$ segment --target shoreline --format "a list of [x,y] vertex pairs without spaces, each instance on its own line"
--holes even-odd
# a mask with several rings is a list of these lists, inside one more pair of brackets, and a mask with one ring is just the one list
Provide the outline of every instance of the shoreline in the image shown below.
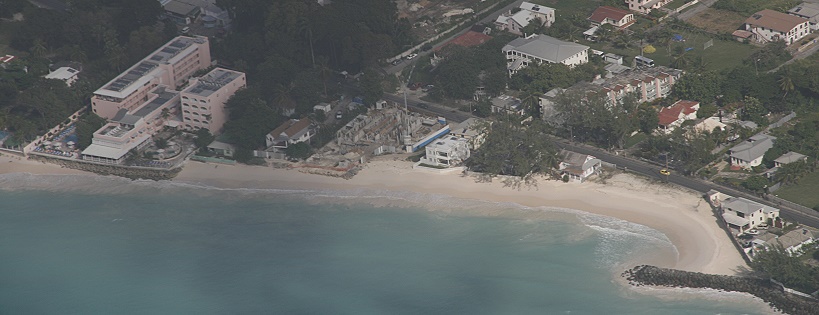
[[[677,250],[677,257],[655,257],[650,263],[663,267],[714,274],[734,275],[747,266],[726,235],[718,225],[709,205],[697,194],[671,186],[655,183],[627,174],[618,174],[604,183],[590,182],[579,184],[539,179],[536,187],[507,188],[496,179],[492,182],[476,182],[475,178],[454,174],[438,174],[413,170],[411,162],[391,160],[387,158],[373,160],[351,180],[304,173],[297,170],[243,165],[218,165],[187,161],[181,173],[170,182],[208,185],[219,188],[330,190],[352,192],[363,190],[443,195],[465,200],[510,203],[532,208],[543,207],[571,209],[619,219],[649,227],[663,233]],[[98,175],[42,162],[27,160],[21,156],[0,155],[0,174],[17,173],[72,175]],[[469,215],[500,216],[509,214],[490,210],[480,210]],[[536,218],[542,216],[538,211],[525,211],[522,218]]]

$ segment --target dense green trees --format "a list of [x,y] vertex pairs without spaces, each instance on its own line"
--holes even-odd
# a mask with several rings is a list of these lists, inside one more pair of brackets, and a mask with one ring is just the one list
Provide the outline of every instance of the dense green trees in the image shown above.
[[502,175],[520,176],[525,180],[529,180],[535,175],[547,175],[551,173],[559,162],[556,150],[547,135],[548,127],[541,121],[534,120],[530,125],[522,125],[516,121],[495,121],[491,126],[486,126],[488,132],[485,141],[478,150],[474,152],[467,163],[470,169],[481,172],[491,177]]
[[784,284],[788,287],[802,292],[811,293],[819,289],[819,270],[802,262],[798,257],[791,257],[782,247],[777,245],[765,250],[757,251],[750,265],[754,270],[761,272],[774,279]]
[[609,103],[606,95],[602,93],[589,93],[585,95],[569,92],[559,93],[554,102],[554,107],[561,122],[558,131],[561,136],[582,142],[591,142],[605,148],[622,147],[626,135],[637,129],[642,115],[650,122],[651,116],[646,113],[640,114],[640,107],[636,95],[632,94],[625,96],[619,104],[613,105]]
[[563,64],[557,64],[547,63],[540,65],[525,68],[513,75],[509,82],[509,87],[513,89],[531,91],[537,91],[544,93],[556,88],[566,88],[575,84],[581,81],[592,81],[596,76],[604,73],[602,61],[593,57],[591,62],[571,68]]

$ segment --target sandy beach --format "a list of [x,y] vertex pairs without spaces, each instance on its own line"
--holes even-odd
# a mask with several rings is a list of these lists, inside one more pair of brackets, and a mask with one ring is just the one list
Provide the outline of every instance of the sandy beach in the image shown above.
[[[510,202],[530,207],[547,206],[574,209],[609,216],[650,227],[664,233],[677,248],[678,256],[650,262],[660,266],[716,274],[734,274],[747,266],[726,235],[719,227],[710,207],[699,194],[660,183],[653,183],[631,175],[621,174],[607,180],[605,184],[596,182],[574,183],[540,180],[536,187],[508,188],[498,181],[477,183],[475,178],[454,174],[438,174],[414,170],[409,162],[383,159],[371,162],[351,180],[303,173],[296,170],[275,169],[268,167],[238,165],[234,166],[188,162],[174,181],[230,188],[265,188],[282,189],[404,191],[446,195],[458,198],[496,202]],[[65,174],[90,174],[5,154],[0,157],[0,173]],[[499,215],[489,212],[475,215]],[[529,215],[538,216],[534,211]]]

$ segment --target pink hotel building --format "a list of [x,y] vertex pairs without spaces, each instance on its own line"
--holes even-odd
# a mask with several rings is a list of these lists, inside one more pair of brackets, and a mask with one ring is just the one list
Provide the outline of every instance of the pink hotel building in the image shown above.
[[201,128],[206,128],[213,134],[221,134],[221,129],[227,119],[227,110],[224,103],[238,90],[246,87],[246,78],[244,73],[221,68],[216,68],[204,76],[192,79],[191,84],[181,92],[182,122],[184,129],[192,131]]
[[[190,97],[199,92],[185,93],[197,89],[202,84],[213,80],[204,78],[197,80],[181,93],[177,89],[185,87],[190,77],[197,71],[211,66],[209,43],[206,37],[197,37],[178,36],[123,73],[94,92],[92,99],[92,111],[102,117],[108,119],[108,123],[94,133],[91,145],[82,152],[82,159],[90,161],[115,164],[122,162],[130,150],[143,147],[148,144],[151,137],[164,126],[177,127],[181,124],[177,116],[180,110],[180,94]],[[186,124],[186,129],[193,130],[199,127],[206,127],[213,133],[219,132],[225,120],[224,103],[237,89],[245,85],[243,73],[217,68],[206,76],[216,73],[229,73],[231,78],[223,88],[215,91],[217,96],[208,104],[207,113],[213,120],[198,125]],[[235,81],[239,76],[241,84]]]

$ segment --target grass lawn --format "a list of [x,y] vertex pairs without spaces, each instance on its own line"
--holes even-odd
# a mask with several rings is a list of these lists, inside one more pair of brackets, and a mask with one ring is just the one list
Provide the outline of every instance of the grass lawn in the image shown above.
[[627,149],[633,146],[647,138],[647,135],[641,132],[636,134],[635,135],[628,138],[626,140],[624,144],[624,148]]
[[528,0],[532,3],[539,4],[555,9],[557,17],[564,16],[578,15],[584,18],[590,16],[593,11],[599,6],[601,5],[599,0],[595,1],[596,0]]
[[807,175],[801,179],[797,185],[792,185],[781,188],[774,193],[784,199],[812,208],[819,205],[819,185],[819,171]]
[[675,0],[670,3],[664,6],[664,8],[671,10],[674,10],[684,5],[691,1],[679,0]]
[[742,26],[747,17],[736,12],[711,8],[707,8],[707,9],[692,17],[687,21],[693,25],[712,32],[723,33],[731,33]]
[[739,0],[734,2],[738,3],[737,8],[738,13],[744,15],[749,16],[754,13],[760,11],[764,9],[771,9],[779,11],[784,12],[803,1],[797,0]]

